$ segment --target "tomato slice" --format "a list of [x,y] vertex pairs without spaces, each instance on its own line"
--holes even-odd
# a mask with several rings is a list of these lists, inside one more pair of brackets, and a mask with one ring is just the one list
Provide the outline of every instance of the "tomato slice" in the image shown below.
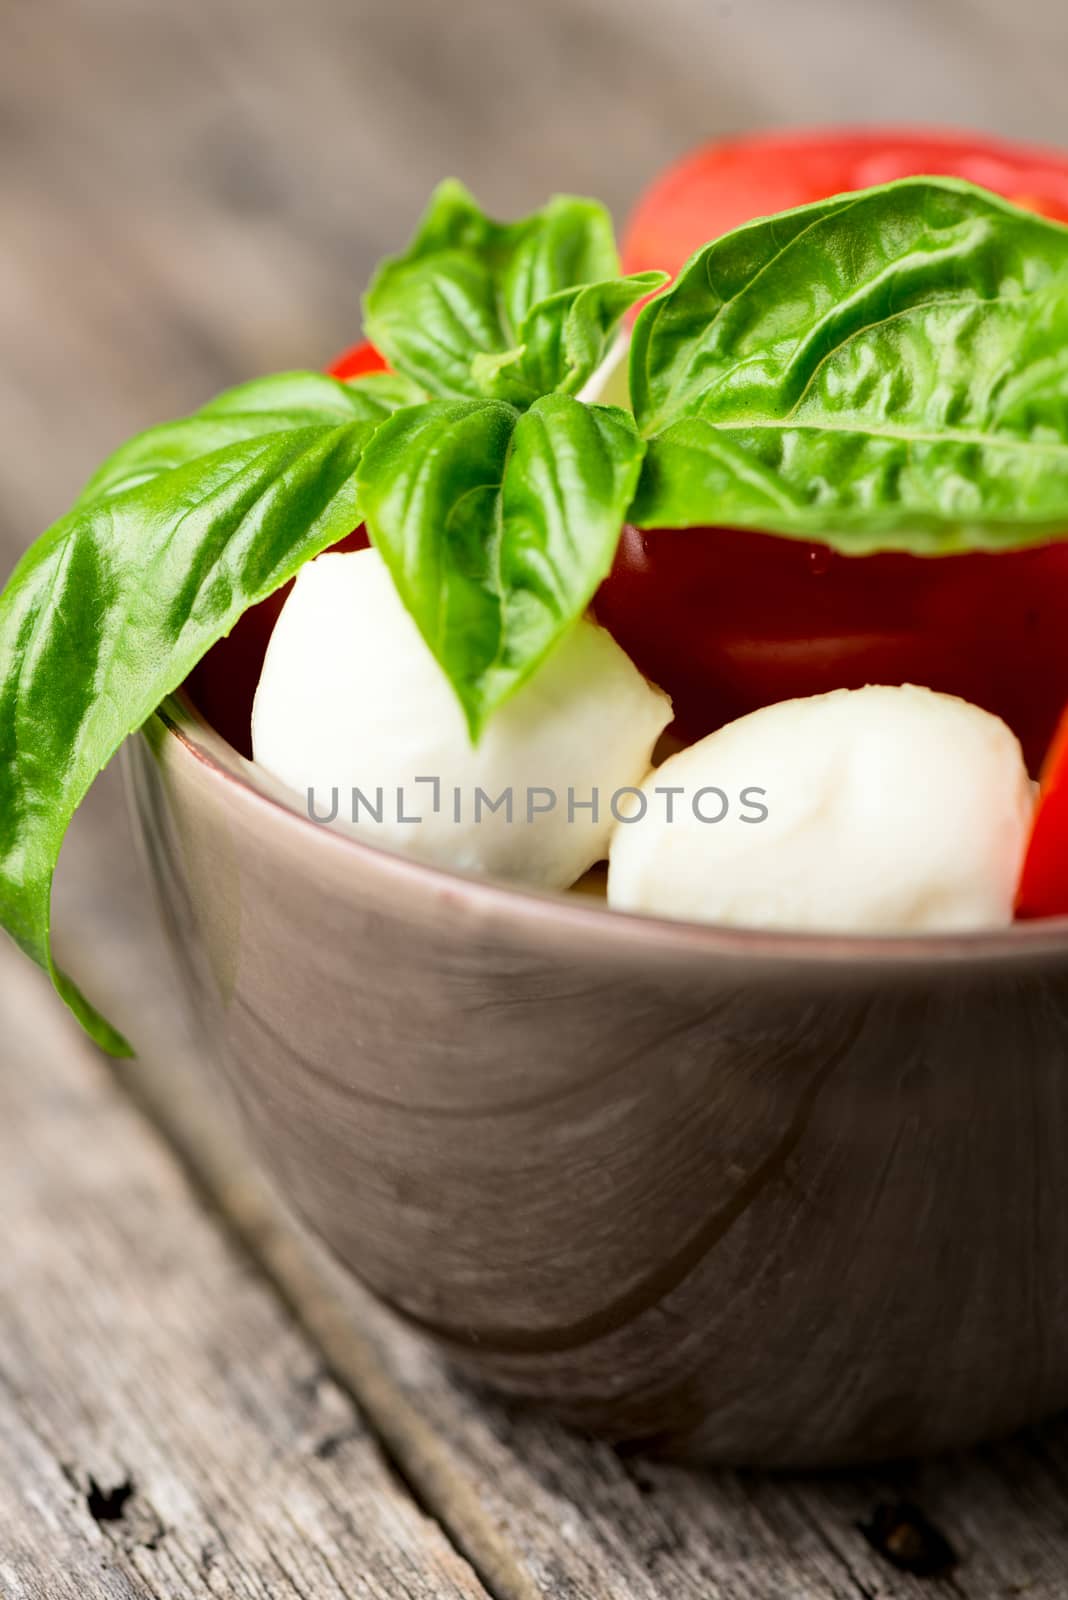
[[1068,157],[1063,152],[976,135],[917,128],[891,127],[829,130],[781,130],[716,142],[699,148],[668,169],[642,194],[626,229],[622,254],[627,272],[657,268],[675,273],[702,244],[748,221],[851,190],[877,185],[907,176],[942,175],[962,177],[1050,217],[1068,222]]
[[1022,871],[1016,906],[1017,917],[1023,919],[1068,915],[1068,713],[1067,709],[1063,714],[1042,769],[1039,797],[1031,836]]

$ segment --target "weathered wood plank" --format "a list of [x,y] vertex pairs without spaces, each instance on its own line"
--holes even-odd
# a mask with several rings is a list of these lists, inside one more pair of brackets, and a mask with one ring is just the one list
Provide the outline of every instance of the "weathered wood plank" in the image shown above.
[[0,949],[0,1015],[4,1020],[4,1069],[0,1076],[0,1217],[0,1592],[8,1600],[104,1600],[143,1595],[178,1600],[214,1594],[261,1600],[267,1597],[470,1600],[485,1594],[468,1567],[390,1469],[356,1408],[243,1254],[234,1250],[192,1196],[171,1154],[149,1130],[13,951]]

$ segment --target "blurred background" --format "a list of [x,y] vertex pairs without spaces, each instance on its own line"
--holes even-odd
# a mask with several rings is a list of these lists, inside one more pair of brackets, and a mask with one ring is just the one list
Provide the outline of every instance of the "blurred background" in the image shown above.
[[[403,243],[434,182],[455,172],[498,214],[520,214],[560,188],[601,196],[622,219],[637,192],[664,164],[707,137],[764,124],[897,120],[971,127],[1068,145],[1068,7],[1063,0],[521,0],[8,0],[0,3],[0,573],[67,503],[96,462],[133,430],[193,408],[223,386],[278,367],[320,366],[358,335],[360,290],[378,255]],[[142,1047],[176,1024],[168,984],[144,982],[162,956],[146,926],[143,889],[127,831],[121,781],[113,771],[98,786],[67,848],[56,902],[60,952]]]

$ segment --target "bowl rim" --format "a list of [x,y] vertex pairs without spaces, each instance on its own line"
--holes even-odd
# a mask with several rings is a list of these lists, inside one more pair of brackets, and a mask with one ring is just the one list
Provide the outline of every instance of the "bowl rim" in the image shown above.
[[420,862],[358,838],[355,833],[316,823],[301,810],[286,787],[237,751],[207,722],[183,687],[166,697],[144,726],[157,725],[175,749],[196,763],[209,781],[238,791],[244,800],[305,841],[314,837],[340,860],[371,867],[412,891],[452,892],[479,907],[543,926],[557,922],[577,933],[595,934],[599,940],[647,944],[650,954],[725,957],[793,966],[852,965],[856,968],[1011,963],[1041,956],[1068,956],[1068,916],[1016,922],[1005,928],[956,933],[900,934],[849,934],[750,928],[618,911],[589,896],[541,890]]

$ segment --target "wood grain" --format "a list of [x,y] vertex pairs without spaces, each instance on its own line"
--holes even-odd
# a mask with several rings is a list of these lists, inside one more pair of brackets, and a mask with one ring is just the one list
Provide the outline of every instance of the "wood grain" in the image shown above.
[[[38,980],[6,949],[0,956],[0,1006],[6,1025],[0,1088],[0,1275],[0,1590],[7,1600],[106,1596],[479,1594],[475,1580],[384,1468],[349,1390],[396,1462],[500,1597],[839,1600],[1063,1595],[1068,1564],[1068,1430],[1059,1424],[997,1449],[894,1473],[806,1480],[700,1475],[631,1461],[475,1399],[303,1242],[196,1095],[194,1049],[175,1001],[130,841],[117,774],[96,789],[66,852],[57,906],[61,950],[141,1046],[146,1062],[127,1081],[166,1125],[256,1260],[298,1309],[307,1331],[297,1332],[263,1282],[196,1205],[165,1152],[114,1093]],[[637,0],[468,0],[456,7],[425,0],[196,0],[177,8],[136,0],[5,0],[0,22],[0,570],[65,504],[100,456],[133,430],[193,407],[221,385],[277,366],[319,364],[356,334],[358,292],[376,255],[403,237],[433,180],[455,170],[501,211],[518,211],[558,188],[601,193],[620,213],[655,168],[700,138],[751,122],[891,118],[983,125],[1027,137],[1062,140],[1068,13],[1061,0],[906,0],[889,7],[830,0],[664,0],[654,12]],[[920,1579],[894,1569],[861,1532],[880,1508],[914,1502],[961,1557],[951,1579]],[[890,1547],[909,1548],[909,1525],[889,1516]]]
[[0,1076],[0,1213],[4,1220],[0,1300],[0,1591],[7,1600],[55,1600],[126,1596],[292,1596],[474,1600],[485,1591],[390,1469],[350,1397],[326,1374],[321,1355],[193,1198],[171,1155],[149,1132],[70,1025],[43,997],[44,989],[6,947],[0,955],[0,1012],[5,1019],[3,1072]]

